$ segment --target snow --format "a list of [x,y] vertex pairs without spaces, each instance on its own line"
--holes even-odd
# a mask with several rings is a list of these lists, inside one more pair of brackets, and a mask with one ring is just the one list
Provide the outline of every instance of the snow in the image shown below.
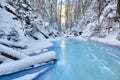
[[57,59],[56,58],[56,53],[53,51],[48,51],[50,52],[43,53],[39,55],[35,56],[22,59],[17,61],[13,61],[8,63],[1,64],[0,67],[0,75],[3,75],[11,73],[25,69],[33,65],[47,62],[53,60]]
[[[53,27],[55,26],[50,26],[49,19],[48,21],[44,21],[44,20],[42,17],[43,14],[39,13],[40,16],[36,19],[34,21],[34,19],[30,21],[34,24],[30,24],[29,26],[25,24],[25,20],[21,21],[18,19],[19,20],[14,20],[12,19],[17,17],[16,16],[9,12],[5,10],[4,6],[6,6],[16,13],[17,7],[21,7],[17,5],[16,4],[16,8],[11,6],[6,2],[8,0],[0,0],[0,4],[1,4],[3,8],[0,8],[0,30],[4,32],[4,37],[1,37],[0,35],[0,52],[3,52],[18,58],[22,60],[14,61],[13,61],[2,56],[0,56],[0,60],[6,63],[2,64],[0,66],[0,73],[2,74],[6,74],[28,68],[29,66],[47,61],[48,61],[52,59],[56,59],[56,55],[55,52],[51,51],[52,52],[47,52],[49,50],[47,48],[54,46],[53,45],[52,41],[58,41],[63,39],[67,37],[73,38],[81,40],[87,41],[87,39],[93,40],[107,44],[116,46],[120,46],[120,41],[118,41],[117,37],[120,36],[119,34],[120,32],[119,27],[119,23],[113,21],[113,18],[116,17],[116,7],[117,9],[116,1],[110,1],[105,7],[103,4],[103,11],[101,11],[102,13],[100,16],[100,23],[98,23],[98,11],[96,10],[97,6],[95,5],[97,2],[97,0],[95,0],[91,1],[90,6],[84,11],[85,15],[80,15],[79,18],[80,20],[77,21],[78,24],[77,24],[70,29],[66,30],[67,31],[68,35],[66,34],[63,33],[64,36],[53,39],[55,38],[45,40],[45,37],[41,33],[36,31],[36,28],[43,33],[49,37],[52,37],[47,35],[51,34],[49,33],[57,33],[57,29],[56,31]],[[19,41],[15,42],[11,40],[8,40],[8,38],[13,29],[15,29],[18,33]],[[22,17],[28,16],[30,18],[37,16],[38,15],[33,14],[30,13],[33,13],[28,11],[28,13],[23,10],[20,11],[26,15]],[[29,32],[34,32],[32,34],[40,40],[35,40],[29,36],[29,34],[27,34],[27,30]],[[68,34],[70,34],[76,32],[74,33],[79,33],[80,31],[82,32],[81,36],[75,37],[73,34],[72,36]],[[21,49],[13,48],[12,45],[16,46],[25,47],[25,49]],[[40,73],[38,71],[38,73],[27,75],[24,77],[28,77],[32,75],[34,75],[31,77],[33,77]],[[106,27],[112,27],[109,33]],[[95,28],[99,27],[101,28],[97,31],[95,31]],[[100,38],[101,35],[105,35],[105,37],[104,38]],[[111,18],[111,22],[110,23],[108,19],[109,17]],[[25,4],[21,4],[25,7],[28,6]],[[56,16],[50,16],[50,15],[51,14],[46,14],[48,15],[51,17],[55,17]],[[27,56],[32,54],[37,56]],[[88,5],[89,2],[87,3],[84,2],[85,5]],[[10,45],[8,46],[10,47],[5,46],[4,44]],[[45,9],[45,11],[50,11],[46,9]],[[47,19],[49,18],[45,17],[43,18]],[[56,35],[54,34],[52,36],[53,37]],[[6,66],[10,65],[9,68]],[[43,10],[42,13],[45,13]],[[20,16],[19,14],[16,15]],[[7,63],[5,62],[9,62],[10,63]],[[19,79],[23,79],[23,76],[22,78]],[[45,52],[47,53],[43,53],[45,54],[42,53]],[[31,27],[33,28],[28,28]],[[23,21],[23,25],[22,23]]]
[[16,20],[14,20],[12,19],[17,17],[12,14],[8,12],[4,9],[1,9],[0,7],[0,30],[4,31],[5,32],[5,36],[9,35],[9,34],[12,30],[13,29],[17,30],[19,35],[19,37],[21,40],[25,40],[26,38],[24,36],[24,31],[22,31],[22,27],[23,29],[21,22]]
[[103,39],[105,38],[101,38],[91,37],[93,38],[89,38],[92,40],[104,43],[109,45],[118,46],[120,47],[120,41],[118,41],[118,40],[111,37],[112,38]]
[[18,21],[16,21],[12,19],[12,17],[16,17],[15,16],[5,10],[0,8],[0,30],[4,30],[7,34],[9,33],[12,27],[19,27],[20,29],[21,25],[20,27],[21,23]]
[[111,36],[107,38],[100,38],[94,37],[88,38],[80,36],[76,36],[78,37],[73,37],[71,38],[83,41],[86,41],[91,40],[103,43],[107,45],[116,46],[120,47],[120,41],[118,41],[118,40],[113,37],[115,36]]
[[[15,61],[11,60],[7,58],[1,56],[0,59],[2,62],[3,60],[3,64],[0,65],[0,75],[7,74],[18,71],[25,69],[31,66],[40,63],[38,64],[42,63],[55,59],[56,59],[56,55],[54,51],[47,52],[49,50],[46,48],[53,46],[53,43],[51,41],[55,39],[49,40],[36,40],[38,41],[34,40],[28,41],[28,40],[20,42],[13,42],[1,39],[0,38],[0,51],[6,53],[15,57],[21,60]],[[24,49],[15,49],[2,45],[1,44],[5,44],[10,45],[21,46],[21,47],[28,46]],[[31,54],[35,55],[37,56],[31,56],[33,57],[27,56]],[[12,66],[8,68],[7,65],[8,65]],[[42,52],[46,52],[47,53],[40,53]]]
[[6,4],[6,2],[5,4],[6,0],[0,0],[0,3],[2,6]]
[[4,56],[0,56],[0,61],[3,61],[4,60]]
[[3,56],[0,56],[0,61],[2,61],[2,64],[9,62],[14,61],[14,60],[7,58]]
[[14,50],[13,49],[0,44],[0,52],[2,52],[13,56],[19,59],[23,58],[27,58],[28,56],[24,54],[18,52]]
[[45,49],[49,47],[53,46],[53,43],[49,41],[45,40],[40,40],[36,41],[32,40],[34,41],[29,41],[24,44],[27,44],[28,48],[27,46],[27,49],[24,49],[19,52],[22,52],[24,54],[33,54],[34,53],[38,54],[43,50],[41,49]]
[[[101,6],[101,12],[100,17],[98,17],[99,13],[98,7],[97,3],[98,5],[98,0],[85,0],[86,3],[83,4],[88,5],[89,5],[87,8],[87,5],[85,10],[84,15],[79,15],[77,22],[75,25],[74,27],[73,25],[72,29],[70,28],[68,28],[67,33],[74,35],[74,33],[78,34],[79,35],[86,38],[93,37],[100,38],[101,40],[101,37],[107,40],[112,39],[117,40],[115,41],[119,41],[116,39],[120,39],[118,38],[119,36],[120,31],[119,27],[119,23],[117,19],[116,21],[114,20],[119,17],[118,16],[117,14],[116,16],[117,12],[116,14],[117,4],[117,0],[112,0],[106,1],[106,4],[104,1],[100,4],[104,4],[102,5]],[[72,5],[75,7],[77,7],[77,5],[71,4]],[[81,0],[80,3],[78,3],[79,4],[83,3],[82,2]],[[75,2],[77,2],[77,0],[73,1]],[[82,9],[84,7],[81,7],[81,11]],[[82,32],[80,35],[79,32]],[[74,9],[77,10],[77,8]],[[73,14],[76,15],[76,13]],[[77,4],[77,3],[74,3],[76,4]],[[74,24],[74,21],[73,22]],[[75,29],[75,32],[74,31]]]
[[12,42],[7,40],[1,39],[0,40],[0,44],[8,45],[10,47],[14,46],[19,47],[26,48],[28,46],[24,44],[19,42]]
[[84,30],[82,36],[91,36],[91,34],[95,31],[93,31],[95,26],[95,22],[91,23],[89,23],[86,27],[88,28]]
[[63,37],[59,37],[47,39],[47,41],[58,41],[66,37],[64,35]]
[[[20,5],[16,5],[16,9],[15,7],[13,7],[7,3],[7,0],[0,0],[0,5],[4,8],[0,8],[0,30],[4,32],[3,36],[1,37],[0,35],[0,52],[2,52],[17,58],[21,60],[14,61],[3,56],[0,56],[0,61],[4,61],[2,62],[4,63],[0,64],[0,75],[7,74],[18,71],[25,69],[33,65],[42,63],[50,61],[56,59],[56,53],[53,51],[47,52],[49,50],[46,48],[53,46],[53,43],[47,40],[45,40],[44,36],[39,32],[36,31],[36,28],[40,29],[45,35],[47,35],[51,32],[56,33],[54,29],[51,27],[50,26],[49,22],[43,21],[43,19],[41,18],[33,20],[32,23],[34,23],[34,28],[32,24],[28,26],[27,24],[26,26],[25,21],[22,21],[16,17],[16,16],[9,12],[10,11],[5,10],[5,6],[9,8],[11,10],[16,14],[21,17],[21,13],[19,15],[17,11],[19,6]],[[11,36],[13,38],[15,38],[14,35],[10,35],[10,32],[13,32],[15,29],[18,34],[18,41],[15,41],[11,40]],[[34,33],[32,34],[40,40],[35,40],[28,35],[27,34],[27,33],[29,26],[31,27],[33,27],[29,29]],[[30,12],[28,11],[29,17],[29,18],[37,16],[38,15],[30,14],[29,14]],[[24,17],[28,14],[23,10],[20,11],[24,12],[25,16],[22,16],[23,18]],[[14,46],[24,47],[24,49],[17,48]],[[35,56],[27,56],[31,54],[38,54]],[[28,6],[25,4],[21,4],[25,7]],[[40,25],[40,20],[41,22],[42,25]],[[46,53],[42,53],[42,52],[46,52]],[[47,29],[45,28],[46,26],[47,28]],[[39,15],[41,15],[40,13]],[[10,40],[9,38],[10,37]]]
[[76,36],[78,37],[72,36],[71,35],[67,38],[74,39],[81,41],[87,41],[88,39],[81,36]]

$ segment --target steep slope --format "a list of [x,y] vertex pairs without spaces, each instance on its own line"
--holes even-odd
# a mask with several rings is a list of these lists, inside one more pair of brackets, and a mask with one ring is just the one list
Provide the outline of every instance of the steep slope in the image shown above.
[[[30,2],[26,0],[1,0],[0,3],[0,27],[1,25],[0,30],[1,30],[0,32],[0,36],[1,36],[0,38],[3,38],[8,40],[15,41],[19,41],[25,39],[35,39],[35,40],[47,38],[52,37],[56,37],[58,35],[57,32],[54,27],[50,26],[52,24],[48,21],[45,21],[45,19],[47,19],[51,16],[47,17],[48,16],[44,17],[39,17],[43,15],[42,14],[42,13],[40,14],[39,12],[39,16],[37,15],[35,10],[33,6],[32,5],[32,1]],[[58,25],[54,26],[57,27],[57,26]],[[48,15],[47,13],[46,15]]]
[[[57,24],[55,21],[54,24],[50,24],[53,23],[49,21],[51,20],[50,17],[52,16],[46,16],[51,14],[49,13],[44,13],[47,11],[49,12],[50,10],[43,6],[41,9],[42,13],[38,13],[36,10],[36,7],[39,8],[38,6],[34,7],[34,0],[0,0],[0,43],[1,47],[0,54],[0,64],[5,62],[10,61],[8,58],[12,58],[11,59],[16,57],[16,59],[18,55],[19,57],[18,53],[22,54],[31,55],[36,55],[41,53],[45,51],[42,50],[52,46],[52,43],[48,41],[43,40],[43,39],[57,37],[59,34],[56,28],[57,26]],[[51,3],[53,6],[53,4],[56,5],[55,3]],[[53,17],[52,19],[55,17],[53,16],[51,17]],[[16,56],[14,55],[15,53],[16,55]],[[48,4],[50,4],[49,2]],[[56,25],[54,25],[55,23]],[[14,60],[10,60],[12,61]]]
[[[73,1],[73,11],[74,9],[73,15],[74,13],[73,18],[73,24],[75,25],[71,27],[73,28],[68,29],[69,34],[80,35],[84,37],[94,37],[107,39],[110,40],[108,39],[113,39],[120,40],[120,32],[119,15],[116,13],[117,9],[117,0],[77,0]],[[75,15],[77,16],[74,16]]]

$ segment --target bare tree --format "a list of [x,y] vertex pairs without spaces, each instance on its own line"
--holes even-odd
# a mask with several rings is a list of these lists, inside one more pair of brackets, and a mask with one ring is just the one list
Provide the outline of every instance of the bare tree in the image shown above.
[[61,22],[62,18],[61,20],[62,16],[62,9],[63,1],[61,0],[60,3],[60,7],[59,20],[59,30],[61,33],[61,26],[62,28]]
[[100,18],[102,11],[102,0],[98,0],[98,24],[100,19]]

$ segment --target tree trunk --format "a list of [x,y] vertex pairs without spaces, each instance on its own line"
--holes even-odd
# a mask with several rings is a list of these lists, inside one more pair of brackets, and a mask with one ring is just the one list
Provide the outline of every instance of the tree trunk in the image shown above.
[[10,55],[6,53],[1,53],[1,55],[11,59],[14,60],[20,60],[18,58]]
[[118,0],[117,8],[117,12],[120,16],[120,0]]

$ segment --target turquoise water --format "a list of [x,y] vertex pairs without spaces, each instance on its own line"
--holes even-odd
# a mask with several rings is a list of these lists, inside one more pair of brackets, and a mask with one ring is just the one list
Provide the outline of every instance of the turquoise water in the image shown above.
[[[49,65],[47,66],[52,66],[51,70],[48,71],[43,74],[40,75],[33,79],[36,80],[120,80],[120,52],[119,48],[117,48],[113,47],[98,43],[91,41],[79,41],[71,39],[66,39],[68,40],[63,40],[55,42],[54,41],[54,46],[49,49],[49,50],[53,50],[56,51],[58,60],[56,64]],[[0,80],[8,80],[20,77],[32,72],[33,73],[38,71],[41,69],[35,68],[37,69],[33,69],[30,71],[23,71],[20,73],[13,74],[0,77]]]

